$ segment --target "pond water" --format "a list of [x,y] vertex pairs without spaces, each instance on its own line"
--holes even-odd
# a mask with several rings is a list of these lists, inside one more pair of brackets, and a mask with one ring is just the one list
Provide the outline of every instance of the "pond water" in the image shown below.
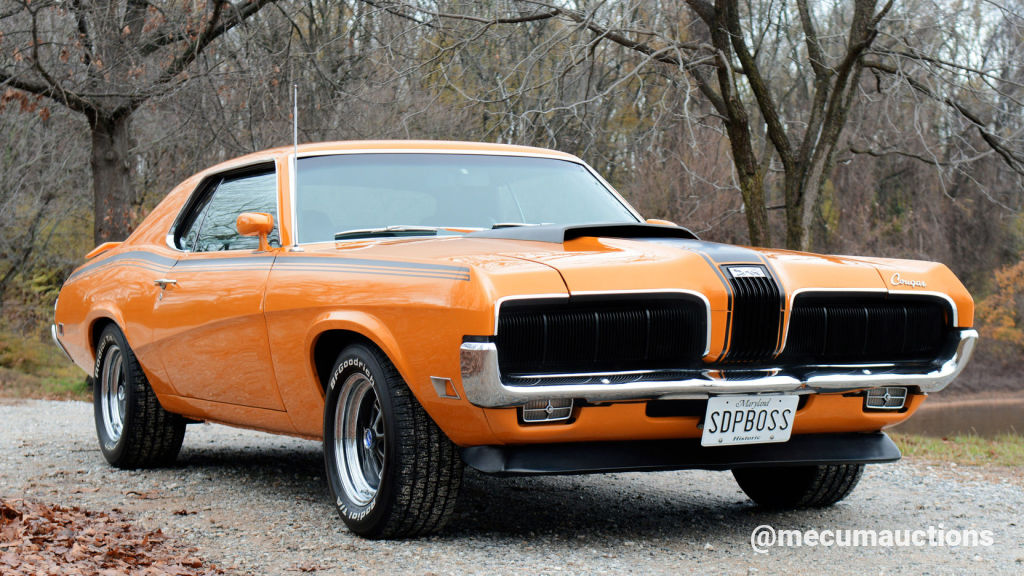
[[895,432],[912,433],[934,436],[943,436],[957,434],[974,434],[989,437],[1004,433],[1024,434],[1024,396],[1008,396],[1001,398],[990,398],[952,401],[948,402],[927,402],[907,421],[891,429]]

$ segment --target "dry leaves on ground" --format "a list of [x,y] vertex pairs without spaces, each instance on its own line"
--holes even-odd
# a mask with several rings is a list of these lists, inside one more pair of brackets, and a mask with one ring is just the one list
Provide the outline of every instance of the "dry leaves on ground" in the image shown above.
[[0,573],[7,575],[61,574],[70,573],[89,576],[124,575],[160,575],[183,576],[223,574],[217,567],[204,565],[203,561],[190,555],[192,551],[172,544],[160,530],[148,531],[134,526],[119,513],[95,512],[20,500],[0,499]]

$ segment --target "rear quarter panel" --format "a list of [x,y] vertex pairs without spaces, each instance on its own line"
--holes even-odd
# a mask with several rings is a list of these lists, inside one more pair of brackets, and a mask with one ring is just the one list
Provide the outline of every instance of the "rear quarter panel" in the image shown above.
[[180,184],[162,201],[125,242],[84,263],[72,273],[62,286],[55,311],[55,321],[63,324],[64,334],[61,340],[74,362],[88,373],[92,373],[95,360],[94,339],[98,336],[96,328],[100,322],[112,321],[120,327],[158,395],[172,393],[163,368],[151,352],[153,330],[147,319],[157,293],[153,280],[169,268],[177,256],[165,243],[166,232],[189,193],[200,180],[198,175]]

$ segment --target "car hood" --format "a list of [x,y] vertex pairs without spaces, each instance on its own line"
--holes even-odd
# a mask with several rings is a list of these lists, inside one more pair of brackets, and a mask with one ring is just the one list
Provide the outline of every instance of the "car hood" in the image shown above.
[[610,232],[629,237],[591,236],[585,231],[564,236],[545,234],[536,239],[513,230],[505,234],[488,232],[457,237],[422,238],[337,248],[338,255],[408,258],[465,266],[484,285],[493,300],[513,295],[527,294],[668,291],[696,292],[704,296],[713,310],[729,310],[728,268],[739,265],[762,265],[777,279],[789,301],[802,291],[868,291],[940,295],[954,302],[961,311],[960,325],[971,325],[974,302],[954,274],[943,264],[921,261],[816,254],[784,250],[743,247],[702,241],[680,234],[656,235]]
[[[690,288],[708,295],[725,295],[729,267],[747,265],[764,266],[778,281],[790,300],[803,291],[871,291],[942,296],[954,301],[961,310],[973,310],[973,300],[955,275],[943,264],[925,261],[821,255],[794,251],[752,248],[677,238],[639,239],[591,238],[572,240],[555,249],[507,254],[552,267],[560,273],[570,293],[607,290],[638,291]],[[724,309],[729,304],[721,298],[714,298],[713,309]]]

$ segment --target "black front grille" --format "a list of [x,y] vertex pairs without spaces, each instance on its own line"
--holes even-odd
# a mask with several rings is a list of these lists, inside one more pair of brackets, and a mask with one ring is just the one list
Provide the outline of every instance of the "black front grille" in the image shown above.
[[951,329],[950,307],[944,300],[930,297],[910,297],[822,294],[801,294],[795,299],[785,348],[779,360],[821,363],[859,363],[933,360],[939,355]]
[[580,373],[693,367],[699,366],[706,346],[707,330],[706,307],[702,301],[691,297],[652,295],[643,298],[593,298],[575,297],[570,300],[506,301],[501,308],[496,342],[502,374],[559,373]]
[[771,359],[778,343],[783,301],[780,289],[764,268],[759,266],[745,266],[740,268],[748,269],[753,268],[761,270],[764,276],[749,276],[733,277],[729,267],[726,271],[733,293],[729,350],[724,360],[728,362],[747,362],[762,361]]

